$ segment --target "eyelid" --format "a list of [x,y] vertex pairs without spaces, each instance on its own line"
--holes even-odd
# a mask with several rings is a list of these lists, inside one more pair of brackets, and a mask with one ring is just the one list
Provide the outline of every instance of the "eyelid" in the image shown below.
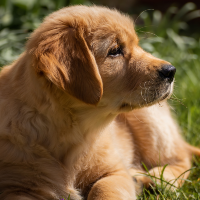
[[112,45],[110,49],[111,50],[112,49],[116,49],[120,47],[120,45],[116,43]]
[[110,47],[108,52],[115,49],[121,49],[123,53],[123,46],[119,44],[116,44],[116,43]]

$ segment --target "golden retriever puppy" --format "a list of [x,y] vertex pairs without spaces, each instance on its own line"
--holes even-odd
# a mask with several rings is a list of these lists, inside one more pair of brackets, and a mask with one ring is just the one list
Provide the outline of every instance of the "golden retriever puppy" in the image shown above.
[[[135,32],[132,20],[116,11],[101,7],[74,6],[62,9],[48,16],[41,25],[30,37],[25,51],[16,62],[3,68],[0,74],[0,194],[0,200],[42,200],[67,199],[69,195],[71,200],[87,199],[92,200],[135,200],[138,192],[138,183],[142,183],[148,187],[152,180],[138,173],[145,172],[142,162],[148,167],[149,173],[158,177],[163,166],[169,164],[164,171],[164,179],[178,186],[182,184],[182,179],[173,182],[177,177],[190,168],[190,159],[193,152],[199,154],[199,150],[186,144],[182,139],[176,125],[171,117],[167,104],[163,102],[161,108],[157,103],[167,98],[172,92],[175,69],[170,63],[156,58],[141,49],[138,45],[138,38]],[[187,178],[188,172],[181,177]]]

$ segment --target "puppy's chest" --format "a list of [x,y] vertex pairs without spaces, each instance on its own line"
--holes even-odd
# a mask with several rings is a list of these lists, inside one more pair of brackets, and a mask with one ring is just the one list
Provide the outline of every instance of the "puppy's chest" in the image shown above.
[[114,168],[121,166],[128,168],[130,168],[132,164],[133,158],[133,147],[132,138],[130,134],[126,129],[122,129],[118,127],[114,121],[107,129],[105,129],[101,136],[97,140],[93,146],[87,152],[82,154],[75,166],[76,174],[75,187],[80,189],[84,195],[82,196],[86,196],[95,182],[111,173],[117,169]]

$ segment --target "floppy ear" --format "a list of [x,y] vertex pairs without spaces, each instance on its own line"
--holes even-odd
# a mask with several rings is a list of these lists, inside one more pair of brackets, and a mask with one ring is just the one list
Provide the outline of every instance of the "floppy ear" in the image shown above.
[[[80,29],[68,28],[62,26],[58,28],[54,27],[45,32],[40,30],[33,33],[32,37],[28,45],[31,47],[31,51],[36,58],[36,62],[35,66],[38,73],[42,73],[48,79],[58,87],[73,96],[82,101],[86,103],[95,105],[100,101],[103,91],[102,82],[97,65],[95,59],[90,50],[83,36],[84,32]],[[33,48],[34,45],[38,47]]]

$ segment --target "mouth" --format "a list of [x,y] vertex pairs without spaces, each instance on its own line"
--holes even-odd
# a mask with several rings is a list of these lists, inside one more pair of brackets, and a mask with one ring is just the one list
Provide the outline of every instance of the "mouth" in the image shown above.
[[131,109],[132,110],[134,108],[133,105],[127,103],[123,103],[120,107],[120,110],[122,110],[126,109],[124,110],[129,109],[130,110]]
[[145,106],[149,106],[160,102],[166,99],[169,99],[171,97],[173,90],[173,83],[169,85],[166,91],[162,93],[158,96],[157,97],[156,99],[152,100],[152,102],[150,102]]
[[[152,90],[155,92],[152,96],[152,93],[147,94],[149,93],[144,94],[146,95],[145,97],[141,95],[142,97],[142,101],[138,99],[137,103],[131,100],[130,103],[124,102],[122,103],[120,107],[119,107],[121,111],[128,111],[133,110],[133,109],[138,107],[139,108],[153,105],[154,104],[158,103],[166,99],[169,99],[171,97],[173,90],[173,83],[169,84],[171,85],[166,85],[165,83],[165,88],[164,88],[159,92],[154,89]],[[137,106],[138,105],[140,106]]]
[[[160,98],[159,101],[161,101],[165,99],[169,96],[170,92],[168,93],[167,93]],[[170,96],[171,96],[171,95],[170,94]]]
[[125,107],[130,107],[130,104],[127,103],[123,103],[120,107],[120,109],[127,108]]
[[165,99],[169,99],[171,97],[173,90],[173,83],[171,84],[170,85],[167,90],[166,93],[161,96],[158,100],[158,102],[161,101]]
[[126,108],[131,107],[131,104],[125,103],[123,103],[120,107],[120,109],[122,109]]
[[171,97],[173,90],[173,82],[170,84],[162,84],[165,86],[161,87],[163,88],[159,87],[159,91],[155,88],[151,88],[153,89],[149,92],[146,92],[145,95],[142,95],[142,92],[139,92],[139,95],[135,98],[137,99],[126,99],[131,103],[127,103],[127,101],[121,103],[120,108],[119,106],[119,111],[121,112],[125,112],[130,111],[136,108],[140,108],[150,106],[154,104],[158,103],[166,99],[168,99]]

